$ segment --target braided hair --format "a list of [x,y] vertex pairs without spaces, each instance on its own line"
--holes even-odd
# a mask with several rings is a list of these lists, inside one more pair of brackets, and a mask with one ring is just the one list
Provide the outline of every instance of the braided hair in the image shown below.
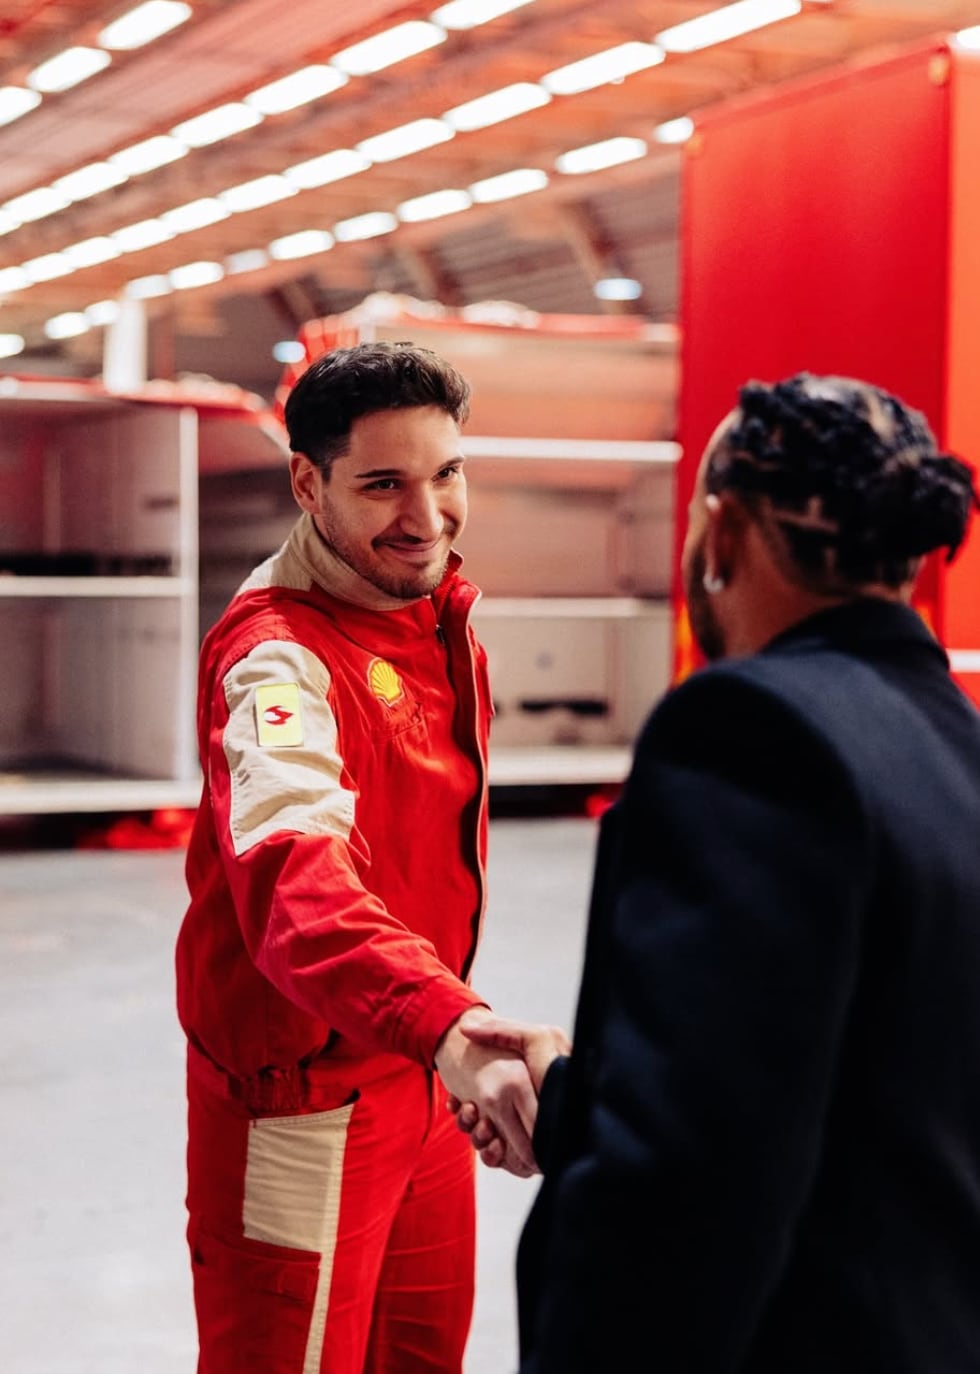
[[823,594],[847,593],[869,583],[898,588],[914,577],[923,554],[945,547],[950,562],[964,539],[972,511],[980,506],[971,468],[956,457],[940,452],[925,417],[876,386],[850,378],[816,376],[803,372],[770,386],[753,380],[740,389],[738,411],[709,459],[706,482],[708,492],[732,491],[740,497],[756,519],[790,577]]

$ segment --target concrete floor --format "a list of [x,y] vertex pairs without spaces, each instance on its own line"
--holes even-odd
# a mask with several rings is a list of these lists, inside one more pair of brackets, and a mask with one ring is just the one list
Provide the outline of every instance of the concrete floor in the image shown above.
[[[184,1228],[183,1039],[173,1012],[172,947],[184,902],[183,853],[54,850],[0,853],[0,1329],[6,1374],[194,1374],[195,1340]],[[595,838],[594,821],[564,817],[491,822],[490,907],[474,983],[500,1011],[572,1026]],[[487,1169],[481,1172],[477,1303],[465,1374],[508,1374],[516,1365],[513,1260],[517,1237],[536,1185]]]

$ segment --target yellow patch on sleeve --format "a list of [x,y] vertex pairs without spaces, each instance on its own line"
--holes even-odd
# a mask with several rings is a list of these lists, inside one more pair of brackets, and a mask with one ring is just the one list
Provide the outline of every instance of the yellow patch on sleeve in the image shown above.
[[297,683],[272,683],[256,687],[255,706],[258,744],[263,747],[285,747],[302,745],[304,741],[300,705],[299,687]]

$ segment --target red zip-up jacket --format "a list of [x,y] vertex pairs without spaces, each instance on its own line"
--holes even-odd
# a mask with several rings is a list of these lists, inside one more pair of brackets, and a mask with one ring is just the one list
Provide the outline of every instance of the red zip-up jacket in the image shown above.
[[486,752],[491,708],[485,656],[468,622],[478,591],[460,576],[457,554],[433,596],[395,609],[366,609],[327,592],[338,577],[309,517],[303,515],[284,546],[249,578],[202,644],[197,725],[205,785],[186,860],[190,900],[177,945],[178,1012],[191,1045],[236,1080],[281,1079],[323,1052],[394,1053],[431,1066],[436,1046],[450,1024],[480,997],[466,984],[483,918],[487,820]]

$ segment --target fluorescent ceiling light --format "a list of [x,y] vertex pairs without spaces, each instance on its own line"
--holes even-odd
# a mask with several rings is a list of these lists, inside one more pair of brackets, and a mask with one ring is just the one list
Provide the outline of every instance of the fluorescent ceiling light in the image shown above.
[[114,323],[119,317],[120,309],[118,301],[107,299],[92,304],[86,308],[84,313],[90,325],[94,327],[103,327]]
[[52,93],[64,91],[80,83],[103,69],[111,62],[111,55],[103,50],[79,46],[68,49],[43,63],[28,74],[26,79],[29,86],[42,93]]
[[297,340],[282,340],[273,345],[272,354],[275,360],[283,364],[302,362],[306,355],[305,346]]
[[751,31],[799,14],[802,9],[802,0],[738,0],[738,2],[716,9],[657,34],[655,41],[668,52],[689,53],[741,36]]
[[0,126],[10,123],[21,117],[41,103],[41,96],[35,91],[21,87],[7,86],[0,88]]
[[0,296],[14,293],[31,285],[31,280],[21,267],[15,266],[0,270]]
[[54,340],[65,339],[78,336],[88,332],[90,323],[83,312],[66,312],[50,318],[43,324],[43,332],[49,338]]
[[217,199],[232,213],[239,213],[257,209],[295,195],[297,190],[282,176],[270,174],[226,189],[217,195]]
[[532,0],[450,0],[450,2],[436,10],[430,17],[437,25],[450,30],[463,30],[477,27],[527,4]]
[[552,94],[569,95],[579,93],[612,82],[619,81],[630,75],[663,62],[665,57],[664,50],[656,44],[630,41],[555,70],[541,77],[541,85]]
[[148,299],[164,296],[172,293],[173,287],[167,274],[154,274],[131,280],[125,285],[124,292],[125,296],[130,299]]
[[472,100],[445,112],[443,119],[457,131],[470,131],[486,127],[550,103],[551,96],[542,86],[535,83],[519,82]]
[[262,123],[263,115],[241,102],[233,102],[215,108],[180,124],[170,131],[173,137],[192,148],[207,146]]
[[680,144],[686,142],[692,135],[694,131],[694,122],[690,117],[684,116],[657,125],[653,131],[653,135],[657,142],[668,144]]
[[123,183],[127,178],[125,173],[117,167],[105,162],[96,162],[84,166],[52,182],[53,189],[67,197],[69,201],[76,202],[87,198]]
[[468,188],[474,202],[481,203],[491,203],[526,194],[542,189],[548,185],[549,179],[547,173],[538,169],[517,169],[479,181]]
[[20,227],[23,221],[19,218],[9,213],[5,207],[0,207],[0,236],[5,235]]
[[307,256],[326,251],[332,247],[334,241],[330,232],[318,230],[306,230],[278,238],[268,245],[269,256],[277,260],[285,260]]
[[457,213],[471,207],[472,200],[468,192],[463,190],[446,189],[413,198],[398,205],[397,210],[399,218],[405,222],[419,222]]
[[97,40],[102,47],[113,50],[133,50],[155,40],[185,22],[193,14],[190,5],[173,0],[148,0],[111,23],[99,33]]
[[[959,31],[953,35],[953,41],[957,47],[967,51],[980,51],[980,24]],[[2,104],[0,104],[0,123],[4,122],[2,116]],[[0,102],[4,93],[0,92]]]
[[561,155],[556,160],[556,169],[565,174],[582,174],[604,169],[645,156],[648,144],[642,139],[629,137],[615,137],[595,144],[584,146]]
[[397,228],[398,222],[396,216],[388,212],[377,211],[367,213],[335,223],[333,227],[333,233],[338,241],[343,242],[360,241],[388,233]]
[[23,223],[33,222],[64,209],[70,204],[70,199],[49,187],[41,187],[4,203],[3,210]]
[[0,334],[0,358],[12,357],[22,352],[25,346],[25,341],[23,336],[13,333]]
[[617,301],[636,300],[642,295],[642,287],[639,281],[626,277],[606,277],[596,281],[593,286],[593,293],[599,300]]
[[285,169],[282,175],[289,184],[297,189],[312,189],[347,177],[368,169],[372,161],[362,154],[349,149],[338,149]]
[[176,139],[166,135],[159,135],[140,142],[109,156],[107,161],[126,176],[133,176],[148,172],[177,160],[187,154],[188,147]]
[[356,150],[374,162],[388,162],[450,140],[455,133],[443,120],[432,118],[423,118],[363,140],[356,145]]
[[217,198],[204,197],[161,213],[159,217],[160,222],[173,234],[181,234],[211,225],[229,217],[230,211]]
[[71,264],[63,253],[57,252],[46,254],[21,264],[22,269],[32,284],[46,281],[70,274],[74,270]]
[[165,242],[174,237],[174,233],[158,219],[147,219],[112,232],[109,236],[119,247],[122,252],[133,252]]
[[76,270],[109,261],[119,256],[122,251],[117,243],[106,236],[96,236],[69,246],[63,250],[64,256]]
[[254,91],[244,98],[244,103],[266,116],[282,113],[319,98],[334,91],[347,84],[348,78],[340,71],[325,65],[311,65]]
[[434,24],[423,21],[409,21],[387,30],[337,53],[331,59],[331,65],[348,75],[361,76],[373,73],[431,48],[444,41],[447,35],[444,29]]
[[192,289],[217,282],[224,277],[224,269],[220,263],[213,261],[196,261],[176,268],[170,271],[169,278],[172,285],[176,290]]
[[224,265],[226,274],[231,275],[258,270],[268,265],[269,259],[268,255],[263,249],[251,249],[237,252],[230,255],[225,259]]

